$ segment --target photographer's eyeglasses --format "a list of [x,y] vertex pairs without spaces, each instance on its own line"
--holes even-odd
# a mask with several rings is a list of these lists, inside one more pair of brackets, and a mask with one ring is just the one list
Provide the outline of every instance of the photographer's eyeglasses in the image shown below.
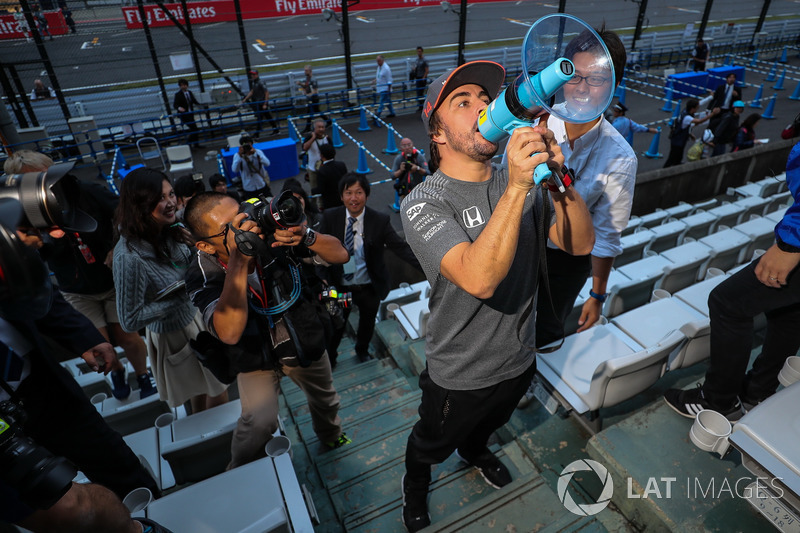
[[582,76],[575,74],[570,80],[565,83],[572,85],[578,85],[585,80],[587,84],[591,87],[600,87],[606,84],[609,80],[611,79],[603,76]]
[[207,241],[214,238],[221,237],[223,238],[223,245],[227,250],[227,236],[230,224],[226,224],[225,226],[219,233],[204,237],[201,237],[197,240]]

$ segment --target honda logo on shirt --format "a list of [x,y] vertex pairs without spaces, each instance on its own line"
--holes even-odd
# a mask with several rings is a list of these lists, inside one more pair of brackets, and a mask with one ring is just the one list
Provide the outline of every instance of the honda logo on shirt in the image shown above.
[[463,216],[464,224],[469,228],[473,228],[485,224],[486,221],[477,206],[473,206],[468,208],[463,211]]

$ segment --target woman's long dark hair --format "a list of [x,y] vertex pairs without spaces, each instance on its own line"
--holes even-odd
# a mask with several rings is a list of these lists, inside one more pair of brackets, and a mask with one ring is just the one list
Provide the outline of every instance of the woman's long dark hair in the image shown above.
[[172,226],[161,229],[151,214],[161,200],[163,184],[165,180],[171,183],[167,175],[157,170],[146,168],[140,168],[129,173],[122,182],[120,194],[120,201],[116,212],[115,225],[119,232],[129,243],[133,241],[142,241],[151,245],[158,260],[162,262],[169,263],[170,259],[165,249],[169,239],[179,242],[184,242],[183,234],[180,227]]
[[741,128],[743,128],[750,132],[754,131],[754,127],[757,122],[763,117],[758,113],[751,113],[741,124]]

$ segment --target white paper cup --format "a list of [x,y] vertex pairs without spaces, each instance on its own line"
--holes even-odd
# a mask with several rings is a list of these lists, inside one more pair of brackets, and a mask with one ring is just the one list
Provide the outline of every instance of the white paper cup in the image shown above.
[[723,458],[729,447],[728,437],[731,435],[732,427],[730,421],[724,416],[716,411],[708,410],[703,410],[698,413],[694,422],[690,430],[690,440],[699,448],[708,452],[717,453]]
[[266,454],[270,457],[278,457],[288,452],[292,457],[291,448],[291,442],[289,438],[283,435],[279,435],[274,437],[266,444],[265,449]]
[[724,271],[718,268],[712,267],[708,268],[705,274],[704,280],[708,280],[709,279],[717,276],[724,275]]
[[663,299],[671,297],[671,294],[667,291],[663,289],[655,289],[652,293],[650,303]]
[[778,378],[779,381],[785,388],[800,380],[800,357],[796,356],[791,356],[786,359],[783,367],[779,373]]
[[155,427],[158,429],[164,428],[170,426],[174,420],[174,415],[171,413],[163,413],[156,418],[155,423]]
[[762,249],[754,249],[751,261],[753,261],[757,259],[766,253],[766,250]]
[[399,305],[395,303],[391,303],[387,305],[386,310],[386,314],[387,318],[394,318],[395,316],[396,311],[399,310]]
[[128,493],[123,500],[123,503],[127,508],[131,514],[140,513],[146,510],[146,509],[153,499],[151,491],[143,487],[135,489]]
[[602,326],[606,325],[608,324],[608,320],[605,316],[601,315],[600,315],[596,321],[591,327]]

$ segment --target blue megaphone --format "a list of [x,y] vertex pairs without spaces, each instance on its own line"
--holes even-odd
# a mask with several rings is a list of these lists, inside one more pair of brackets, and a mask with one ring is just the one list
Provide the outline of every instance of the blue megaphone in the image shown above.
[[[522,50],[522,73],[478,117],[478,129],[487,140],[497,143],[512,133],[515,128],[534,125],[545,112],[566,122],[583,123],[596,119],[605,111],[613,97],[615,86],[615,74],[610,55],[603,41],[592,28],[579,19],[570,15],[554,14],[542,18],[532,25],[525,38]],[[551,177],[552,173],[544,163],[534,170],[533,180],[537,185]]]

